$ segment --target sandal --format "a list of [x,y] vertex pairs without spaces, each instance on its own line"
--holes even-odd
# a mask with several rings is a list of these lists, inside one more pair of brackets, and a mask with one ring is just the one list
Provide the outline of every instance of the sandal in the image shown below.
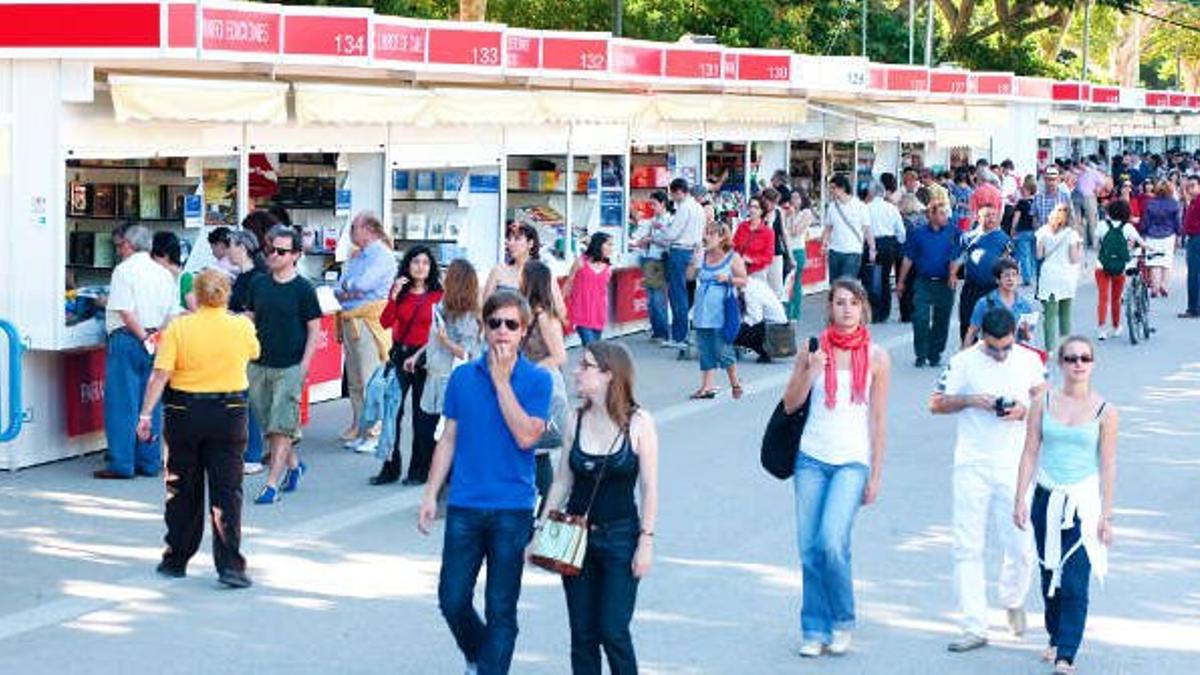
[[1056,675],[1074,675],[1076,672],[1076,667],[1072,664],[1065,661],[1057,661],[1053,673]]
[[734,400],[738,400],[742,398],[744,391],[743,387],[740,384],[731,386],[732,397]]
[[1055,662],[1057,654],[1057,648],[1054,646],[1049,646],[1042,652],[1041,659],[1046,662],[1051,663]]
[[710,389],[707,390],[701,389],[693,393],[689,398],[692,400],[706,400],[715,399],[717,394],[716,390]]

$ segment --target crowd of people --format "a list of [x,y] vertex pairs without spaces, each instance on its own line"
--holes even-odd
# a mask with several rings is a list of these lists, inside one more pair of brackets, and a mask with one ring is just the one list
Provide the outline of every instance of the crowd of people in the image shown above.
[[[743,398],[737,349],[751,350],[766,364],[780,357],[772,327],[784,327],[783,356],[796,353],[808,233],[819,229],[831,288],[816,349],[797,354],[782,402],[788,411],[807,410],[807,426],[795,466],[797,537],[804,579],[800,655],[843,654],[850,648],[855,619],[850,543],[856,511],[874,501],[882,486],[891,357],[871,339],[870,326],[891,319],[893,303],[913,327],[915,368],[946,366],[929,405],[932,413],[959,415],[954,477],[955,584],[964,625],[949,650],[962,653],[987,645],[984,549],[989,523],[1002,531],[1001,600],[1014,633],[1025,631],[1024,598],[1039,559],[1050,646],[1045,655],[1059,672],[1072,672],[1086,617],[1088,576],[1105,572],[1104,548],[1111,543],[1117,413],[1089,386],[1096,346],[1072,330],[1073,302],[1083,267],[1094,263],[1098,289],[1097,340],[1121,333],[1121,292],[1142,248],[1161,253],[1148,280],[1155,297],[1167,297],[1174,249],[1187,240],[1189,318],[1200,317],[1200,166],[1193,158],[1125,155],[1114,161],[1059,162],[1022,179],[1009,161],[959,169],[952,177],[911,169],[856,188],[847,175],[832,176],[824,209],[778,174],[749,200],[745,220],[718,217],[710,189],[678,179],[651,197],[654,211],[634,235],[648,298],[650,339],[698,359],[702,379],[691,399],[716,398],[715,371],[724,369],[733,400]],[[467,260],[449,260],[444,272],[429,247],[411,246],[398,261],[379,218],[362,212],[350,224],[351,253],[335,286],[351,420],[339,439],[348,450],[373,454],[382,462],[370,485],[424,485],[418,525],[424,533],[443,511],[446,521],[438,596],[443,615],[472,672],[508,672],[516,636],[521,573],[541,527],[564,518],[585,519],[590,537],[578,574],[563,576],[574,673],[599,673],[602,651],[612,672],[638,672],[630,628],[639,581],[651,570],[657,513],[658,441],[652,418],[635,400],[633,361],[624,347],[605,339],[614,242],[604,233],[593,234],[561,289],[541,255],[538,230],[517,222],[505,226],[505,258],[483,281]],[[236,231],[219,228],[208,235],[216,264],[185,274],[178,237],[132,225],[119,228],[113,238],[120,258],[108,299],[107,465],[96,478],[126,478],[168,470],[167,537],[159,573],[181,578],[203,535],[204,479],[210,493],[214,557],[221,583],[238,589],[251,585],[239,548],[243,476],[266,472],[253,502],[272,505],[296,490],[309,467],[299,457],[301,394],[320,332],[321,310],[314,285],[297,272],[302,236],[278,214],[255,210]],[[488,562],[485,618],[472,605],[482,562]],[[575,331],[584,349],[568,381],[567,329]],[[403,480],[402,421],[410,409],[408,473]],[[961,334],[950,354],[949,325],[957,301]],[[1047,386],[1047,365],[1062,376],[1061,390]]]

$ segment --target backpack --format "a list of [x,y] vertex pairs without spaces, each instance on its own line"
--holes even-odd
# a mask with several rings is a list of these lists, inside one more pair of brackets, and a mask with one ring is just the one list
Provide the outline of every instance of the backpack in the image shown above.
[[1109,221],[1109,228],[1101,240],[1098,256],[1098,260],[1104,272],[1110,275],[1118,275],[1124,272],[1131,258],[1127,242],[1123,232],[1123,224]]

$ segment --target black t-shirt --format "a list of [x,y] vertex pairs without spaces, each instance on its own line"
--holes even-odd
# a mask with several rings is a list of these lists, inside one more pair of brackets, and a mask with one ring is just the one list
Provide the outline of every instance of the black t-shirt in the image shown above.
[[1016,209],[1015,226],[1014,231],[1019,232],[1034,231],[1035,227],[1034,219],[1032,209],[1033,198],[1022,198],[1017,202]]
[[257,265],[249,271],[243,272],[237,276],[232,285],[229,303],[229,310],[236,313],[240,313],[248,311],[248,304],[251,284],[255,278],[267,273],[265,267]]
[[783,225],[783,217],[780,209],[777,208],[772,211],[772,227],[775,237],[774,255],[783,256],[787,256],[787,243]]
[[298,275],[287,283],[277,283],[271,274],[255,275],[250,284],[246,308],[253,313],[258,336],[261,346],[261,355],[256,364],[272,368],[286,368],[299,364],[303,357],[307,340],[307,323],[322,316],[316,292],[311,283]]

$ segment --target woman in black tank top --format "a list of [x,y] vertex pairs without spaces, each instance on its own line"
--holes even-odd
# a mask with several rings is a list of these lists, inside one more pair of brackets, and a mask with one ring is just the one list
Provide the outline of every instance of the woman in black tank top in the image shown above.
[[[627,349],[614,343],[599,341],[586,346],[574,374],[575,389],[583,403],[565,440],[569,451],[564,453],[546,500],[549,509],[586,517],[589,527],[587,550],[580,575],[563,579],[571,630],[571,661],[574,674],[600,674],[602,647],[613,674],[638,673],[630,627],[639,580],[648,573],[652,565],[654,528],[657,517],[657,465],[658,443],[654,424],[648,413],[638,407],[633,397],[633,364]],[[641,513],[634,492],[640,485]]]

